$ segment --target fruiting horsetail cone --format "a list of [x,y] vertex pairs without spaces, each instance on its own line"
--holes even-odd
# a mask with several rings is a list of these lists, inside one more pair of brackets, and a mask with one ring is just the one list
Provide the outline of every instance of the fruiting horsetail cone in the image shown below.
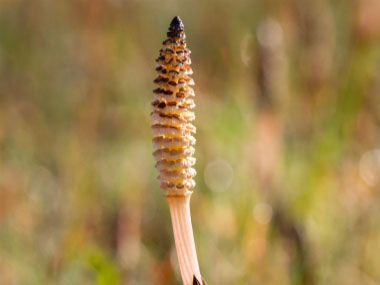
[[195,115],[191,110],[195,107],[194,100],[193,79],[189,76],[193,73],[191,67],[190,51],[186,46],[186,37],[184,31],[184,27],[181,19],[177,16],[171,21],[169,29],[167,33],[168,38],[163,43],[163,47],[157,60],[156,70],[158,74],[154,82],[157,86],[153,91],[155,99],[152,104],[153,108],[151,115],[153,138],[153,146],[154,150],[153,155],[156,162],[156,167],[159,172],[158,180],[166,195],[177,195],[181,196],[185,195],[193,189],[195,185],[194,176],[197,174],[193,167],[195,163],[194,152],[195,139],[193,135],[197,130],[191,122],[195,119]]

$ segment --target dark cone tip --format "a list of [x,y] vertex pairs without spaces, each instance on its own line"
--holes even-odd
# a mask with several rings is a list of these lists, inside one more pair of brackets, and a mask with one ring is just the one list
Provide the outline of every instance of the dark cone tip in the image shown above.
[[170,24],[170,28],[178,28],[183,29],[184,27],[183,23],[179,16],[175,16],[172,20]]

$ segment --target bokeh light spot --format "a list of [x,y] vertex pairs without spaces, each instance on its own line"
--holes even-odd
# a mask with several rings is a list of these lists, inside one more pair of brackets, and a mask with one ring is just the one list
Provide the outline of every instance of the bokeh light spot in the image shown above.
[[272,207],[269,204],[265,203],[259,203],[254,207],[253,214],[253,215],[256,221],[261,224],[267,224],[271,221],[273,213]]
[[226,191],[231,187],[233,180],[234,173],[233,169],[230,164],[226,161],[222,159],[218,158],[208,163],[204,171],[204,177],[206,185],[213,191],[218,192]]
[[361,157],[359,163],[359,172],[362,179],[370,186],[374,186],[379,182],[380,178],[380,149],[375,149],[364,153]]

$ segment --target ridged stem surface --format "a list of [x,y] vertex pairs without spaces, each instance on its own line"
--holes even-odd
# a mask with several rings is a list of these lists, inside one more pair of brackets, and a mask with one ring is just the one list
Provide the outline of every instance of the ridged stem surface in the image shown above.
[[199,280],[202,280],[199,267],[192,228],[190,210],[190,202],[191,192],[184,196],[166,196],[169,203],[176,249],[182,278],[184,285],[192,285],[194,276]]

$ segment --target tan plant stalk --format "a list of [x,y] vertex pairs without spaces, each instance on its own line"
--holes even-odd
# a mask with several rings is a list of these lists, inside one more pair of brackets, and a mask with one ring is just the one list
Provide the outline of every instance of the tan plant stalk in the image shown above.
[[158,86],[154,91],[155,99],[152,104],[153,108],[151,115],[153,138],[153,146],[155,150],[153,154],[159,174],[158,179],[167,199],[169,204],[177,253],[182,278],[184,285],[201,284],[201,276],[198,263],[192,228],[189,202],[195,183],[193,179],[196,173],[193,167],[195,163],[194,150],[195,139],[193,135],[197,129],[190,123],[196,118],[192,110],[195,106],[194,102],[193,79],[189,76],[192,74],[190,54],[190,50],[186,47],[186,37],[181,19],[177,16],[171,21],[167,38],[163,43],[163,47],[160,51],[160,55],[157,59],[157,65],[156,70],[158,75],[154,82]]

